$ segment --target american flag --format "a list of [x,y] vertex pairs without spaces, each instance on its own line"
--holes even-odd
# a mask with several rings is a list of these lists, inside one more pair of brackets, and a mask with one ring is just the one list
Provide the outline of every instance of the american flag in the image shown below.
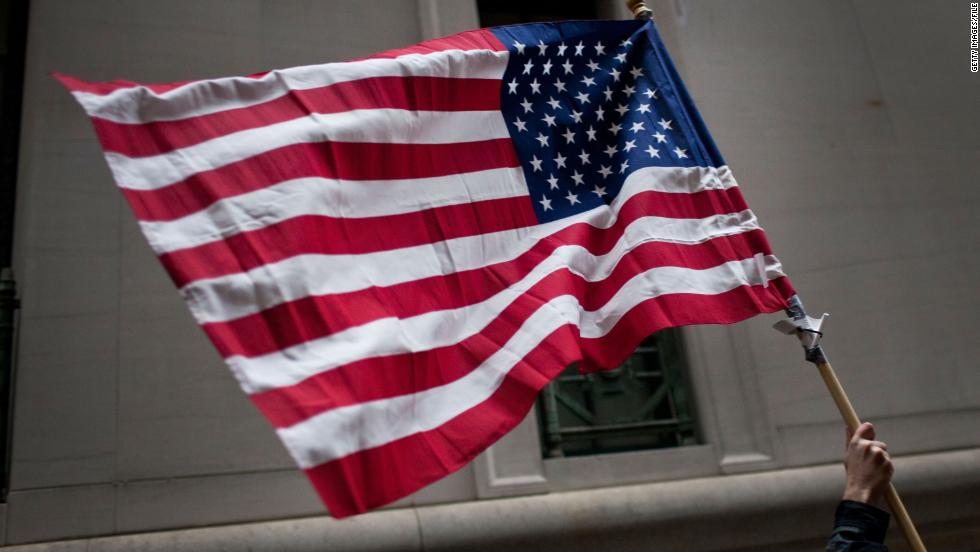
[[472,31],[360,60],[278,70],[247,76],[149,86],[129,82],[91,83],[57,74],[90,116],[116,182],[128,201],[145,235],[202,328],[336,518],[351,515],[394,501],[462,467],[525,417],[540,389],[573,361],[588,369],[615,367],[648,334],[673,325],[732,322],[784,308],[793,290],[676,73],[651,22],[593,21],[521,25]]

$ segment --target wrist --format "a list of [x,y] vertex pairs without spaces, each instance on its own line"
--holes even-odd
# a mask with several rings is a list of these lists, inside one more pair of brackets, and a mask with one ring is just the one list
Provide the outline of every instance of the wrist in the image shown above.
[[870,488],[864,487],[854,487],[848,486],[845,489],[842,499],[865,503],[871,505],[875,505],[878,500],[877,494],[873,492]]

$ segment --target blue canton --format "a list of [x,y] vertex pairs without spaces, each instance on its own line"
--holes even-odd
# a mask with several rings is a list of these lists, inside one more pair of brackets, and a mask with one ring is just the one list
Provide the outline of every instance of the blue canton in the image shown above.
[[724,164],[651,23],[628,21],[575,21],[502,27],[490,29],[510,50],[510,59],[503,78],[501,93],[503,115],[518,153],[539,222],[547,222],[580,213],[613,201],[628,176],[638,168],[654,166],[676,167],[717,166]]

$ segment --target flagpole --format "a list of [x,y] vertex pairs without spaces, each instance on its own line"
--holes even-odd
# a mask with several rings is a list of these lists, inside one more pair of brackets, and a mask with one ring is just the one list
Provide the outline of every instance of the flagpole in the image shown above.
[[652,10],[647,7],[644,1],[640,0],[625,0],[626,5],[633,15],[635,19],[645,21],[652,18]]
[[[802,304],[797,296],[793,296],[786,311],[792,320],[789,333],[796,333],[802,342],[806,353],[806,360],[815,364],[847,426],[852,432],[857,430],[861,421],[819,343],[819,326],[820,322],[807,316]],[[913,552],[928,552],[893,484],[889,483],[885,493],[885,497],[890,509],[902,531]],[[626,5],[636,19],[644,21],[652,19],[652,12],[642,0],[625,0]],[[815,327],[810,323],[817,323]]]
[[[789,306],[786,310],[792,321],[785,321],[776,325],[778,330],[786,332],[785,326],[788,322],[795,326],[794,332],[800,339],[804,347],[806,360],[815,364],[850,432],[855,432],[861,423],[860,419],[835,373],[818,340],[822,334],[819,330],[822,319],[815,319],[808,317],[799,297],[794,295],[789,301]],[[889,483],[885,493],[885,497],[890,509],[913,552],[928,552],[893,484]]]

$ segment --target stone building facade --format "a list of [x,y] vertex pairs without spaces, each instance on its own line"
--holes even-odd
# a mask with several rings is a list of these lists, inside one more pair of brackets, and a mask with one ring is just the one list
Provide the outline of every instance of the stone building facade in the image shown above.
[[[0,543],[16,545],[73,539],[58,546],[32,545],[23,550],[354,550],[676,550],[815,550],[826,537],[842,483],[842,423],[817,373],[802,361],[799,345],[769,329],[775,318],[760,317],[734,326],[684,328],[680,333],[699,439],[681,447],[547,458],[534,415],[468,467],[390,508],[339,522],[326,517],[314,493],[192,320],[115,189],[88,121],[48,72],[54,70],[93,80],[177,81],[356,58],[481,25],[481,14],[520,13],[519,3],[466,0],[32,0],[28,22],[13,267],[21,299],[16,345],[8,495],[0,508]],[[859,412],[876,423],[897,461],[896,483],[931,550],[980,551],[980,343],[974,317],[980,308],[980,184],[980,78],[969,71],[969,2],[958,0],[663,0],[649,2],[675,62],[789,273],[811,310],[830,312],[827,349]],[[596,3],[599,16],[628,18],[618,0]]]

